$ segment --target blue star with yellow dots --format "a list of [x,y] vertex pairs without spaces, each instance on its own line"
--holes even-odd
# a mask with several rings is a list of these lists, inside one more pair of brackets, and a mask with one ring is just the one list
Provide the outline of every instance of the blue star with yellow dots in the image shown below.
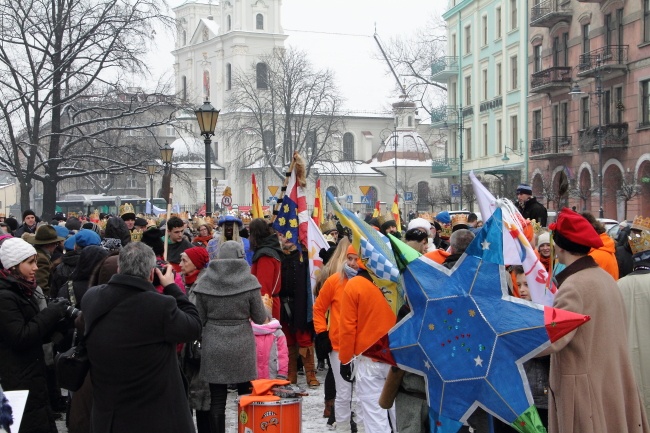
[[428,403],[434,420],[431,431],[450,433],[456,432],[478,406],[522,432],[539,432],[544,430],[534,405],[522,364],[558,338],[549,334],[545,320],[545,314],[553,314],[558,310],[508,296],[506,285],[507,274],[503,266],[501,210],[497,210],[451,271],[425,258],[416,259],[409,263],[404,272],[404,285],[411,311],[389,334],[390,350],[399,367],[424,376],[427,384]]

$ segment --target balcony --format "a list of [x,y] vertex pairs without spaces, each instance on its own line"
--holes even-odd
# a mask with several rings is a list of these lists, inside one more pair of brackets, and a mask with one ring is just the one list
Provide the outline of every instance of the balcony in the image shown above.
[[544,160],[568,156],[572,155],[572,136],[553,136],[551,137],[533,139],[530,143],[530,148],[529,159],[534,160]]
[[446,122],[446,126],[450,128],[455,128],[458,124],[458,107],[454,106],[443,105],[436,108],[432,109],[431,116],[431,126],[434,128],[438,128],[442,127]]
[[503,104],[503,100],[502,96],[497,96],[499,97],[496,97],[491,100],[480,103],[479,110],[482,113],[491,110],[501,108]]
[[435,60],[431,66],[431,80],[438,82],[444,82],[448,79],[457,76],[459,72],[459,58],[456,56],[446,56]]
[[545,0],[536,5],[531,9],[530,24],[531,27],[543,27],[550,28],[561,22],[570,22],[572,17],[572,9],[569,7],[570,3],[562,0]]
[[562,66],[556,66],[539,71],[532,74],[530,93],[549,93],[556,90],[566,89],[570,88],[572,79],[571,75],[572,67]]
[[[628,123],[620,123],[616,124],[602,125],[602,150],[619,149],[623,149],[627,148],[628,142]],[[578,136],[580,150],[586,152],[598,152],[598,139],[597,135],[599,127],[595,126],[579,131]]]
[[456,170],[457,165],[458,167],[459,162],[458,158],[439,158],[433,160],[432,165],[432,174],[442,173],[447,172],[452,170]]
[[602,78],[602,74],[607,74],[606,77],[609,80],[620,76],[627,73],[628,51],[628,45],[608,45],[581,55],[580,56],[577,76],[581,78],[590,77],[594,77],[600,73]]

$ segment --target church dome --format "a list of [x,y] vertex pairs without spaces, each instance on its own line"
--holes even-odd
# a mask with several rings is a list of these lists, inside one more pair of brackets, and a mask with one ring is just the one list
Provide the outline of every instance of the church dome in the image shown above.
[[173,156],[173,162],[199,162],[203,163],[205,160],[205,146],[203,140],[192,137],[185,138],[178,138],[169,145],[174,149]]
[[376,159],[379,163],[389,160],[393,160],[394,158],[415,161],[425,161],[433,159],[429,148],[422,137],[414,129],[406,131],[395,131],[388,136],[380,146],[376,154]]

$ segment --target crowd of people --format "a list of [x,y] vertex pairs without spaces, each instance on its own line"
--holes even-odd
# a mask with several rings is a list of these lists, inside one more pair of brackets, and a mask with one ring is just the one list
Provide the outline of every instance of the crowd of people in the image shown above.
[[[280,379],[304,387],[321,387],[315,372],[326,367],[322,428],[345,432],[392,433],[422,433],[430,431],[424,378],[390,366],[377,343],[410,311],[408,302],[395,313],[351,243],[350,230],[331,217],[320,228],[329,245],[318,253],[323,263],[315,288],[310,285],[309,252],[274,230],[269,217],[244,222],[236,215],[188,219],[175,214],[164,220],[145,219],[126,204],[117,215],[90,222],[58,214],[52,222],[41,222],[30,209],[23,213],[21,226],[0,216],[0,391],[29,389],[20,433],[57,432],[55,420],[65,414],[69,432],[174,432],[225,433],[227,389],[232,388],[241,396],[251,393],[251,380]],[[536,201],[529,186],[522,183],[517,191],[526,236],[559,289],[553,306],[591,316],[590,321],[523,364],[540,417],[550,432],[649,432],[645,411],[650,410],[650,346],[644,336],[650,311],[650,219],[639,218],[614,241],[592,215],[563,209],[547,228],[546,209]],[[430,261],[453,270],[483,224],[475,214],[441,212],[436,215],[414,215],[400,228],[390,212],[365,221],[383,234],[393,234]],[[54,356],[81,342],[86,346],[91,368],[81,388],[73,393],[60,389],[54,366]],[[465,431],[515,431],[478,408],[466,421]],[[530,300],[524,269],[507,265],[509,295]],[[395,391],[394,401],[382,401],[382,391],[391,386]]]

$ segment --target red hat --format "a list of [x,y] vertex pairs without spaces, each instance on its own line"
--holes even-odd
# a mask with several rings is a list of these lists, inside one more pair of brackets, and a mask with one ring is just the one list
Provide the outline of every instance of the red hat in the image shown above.
[[207,251],[204,247],[193,247],[184,251],[184,252],[196,267],[196,268],[200,270],[206,267],[210,260],[209,255]]
[[586,247],[587,253],[590,248],[600,248],[604,246],[602,240],[594,228],[588,220],[581,215],[566,207],[558,214],[557,222],[549,225],[549,229],[553,231],[553,238],[556,244],[562,248],[572,252],[582,252]]

